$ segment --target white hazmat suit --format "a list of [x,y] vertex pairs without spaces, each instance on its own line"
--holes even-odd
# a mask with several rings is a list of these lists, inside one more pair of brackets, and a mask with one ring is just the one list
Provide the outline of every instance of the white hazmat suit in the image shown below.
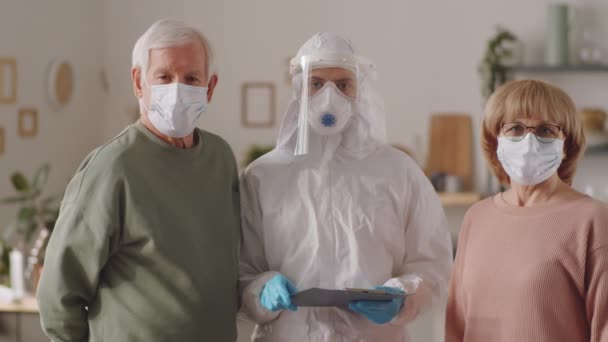
[[[292,69],[295,95],[287,110],[280,132],[277,147],[251,164],[242,177],[242,210],[241,287],[244,309],[257,324],[253,341],[383,341],[408,341],[405,325],[443,293],[447,287],[452,261],[452,248],[444,213],[437,195],[418,165],[408,156],[386,144],[383,108],[372,92],[373,66],[356,57],[350,43],[335,34],[319,33],[306,42],[299,51]],[[284,275],[300,290],[316,287],[329,289],[366,288],[383,285],[399,288],[409,293],[401,312],[390,322],[383,325],[374,324],[361,315],[341,308],[300,308],[296,311],[271,312],[261,305],[260,296],[266,282],[278,274]],[[310,100],[304,96],[311,85],[308,73],[315,68],[344,67],[356,75],[356,96],[352,98],[352,114],[340,133],[327,135],[307,123],[314,120],[318,104],[332,97],[334,85],[328,85]],[[297,122],[302,115],[309,115],[312,119]]]

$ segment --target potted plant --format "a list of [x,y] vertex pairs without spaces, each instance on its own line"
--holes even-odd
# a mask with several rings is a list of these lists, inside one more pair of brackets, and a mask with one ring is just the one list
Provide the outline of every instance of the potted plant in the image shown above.
[[59,212],[59,202],[62,196],[42,196],[43,189],[47,181],[50,169],[49,164],[44,164],[35,173],[30,181],[19,171],[13,173],[10,178],[11,183],[17,194],[13,196],[1,199],[0,203],[18,206],[16,218],[4,229],[3,236],[4,246],[9,245],[23,252],[29,249],[25,274],[26,280],[30,281],[30,285],[35,288],[37,284],[37,274],[42,265],[42,261],[48,238],[56,222]]
[[485,54],[478,68],[482,86],[481,89],[483,97],[486,99],[499,87],[508,81],[510,68],[507,62],[514,56],[514,46],[517,40],[516,36],[508,30],[501,27],[497,27],[497,33],[488,41]]
[[[499,26],[496,33],[488,42],[484,56],[478,68],[478,71],[481,78],[481,91],[485,102],[497,88],[506,83],[509,79],[510,66],[508,62],[511,61],[514,56],[517,39],[513,33],[506,29]],[[487,187],[488,193],[493,193],[495,188],[494,183],[497,181],[489,169],[488,171]],[[503,191],[504,187],[500,184],[498,184],[499,191]]]

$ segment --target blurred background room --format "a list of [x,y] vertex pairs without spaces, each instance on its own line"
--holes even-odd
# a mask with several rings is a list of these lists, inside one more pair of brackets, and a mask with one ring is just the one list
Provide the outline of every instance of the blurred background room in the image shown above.
[[[550,0],[376,1],[333,0],[329,1],[161,0],[0,0],[0,198],[6,199],[0,204],[0,281],[0,341],[45,341],[32,297],[43,260],[44,247],[55,220],[63,190],[85,156],[137,120],[139,113],[131,82],[131,53],[136,40],[157,18],[174,17],[196,26],[207,36],[213,48],[220,82],[208,110],[199,126],[223,137],[231,146],[242,168],[273,146],[286,107],[292,96],[288,65],[300,45],[316,31],[334,31],[352,40],[358,53],[377,64],[379,92],[385,100],[388,142],[410,154],[423,168],[440,194],[455,244],[464,212],[475,202],[501,189],[485,165],[479,144],[479,129],[485,100],[494,88],[510,79],[535,78],[552,82],[572,96],[584,121],[587,134],[588,149],[581,162],[574,184],[578,190],[608,202],[608,63],[608,0],[572,0],[559,3]],[[410,325],[412,341],[443,341],[444,308],[439,306]],[[239,319],[240,341],[247,341],[253,325],[245,318]],[[11,250],[22,250],[21,259],[11,254]]]

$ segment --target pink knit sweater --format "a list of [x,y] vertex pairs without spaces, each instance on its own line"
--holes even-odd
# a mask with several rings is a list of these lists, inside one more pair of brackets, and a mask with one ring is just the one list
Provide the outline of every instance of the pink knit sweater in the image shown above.
[[446,341],[489,342],[581,342],[585,341],[608,342],[608,204],[586,197],[560,205],[541,207],[504,207],[496,205],[493,198],[486,199],[473,206],[465,216],[460,235],[456,259],[450,284],[446,320]]

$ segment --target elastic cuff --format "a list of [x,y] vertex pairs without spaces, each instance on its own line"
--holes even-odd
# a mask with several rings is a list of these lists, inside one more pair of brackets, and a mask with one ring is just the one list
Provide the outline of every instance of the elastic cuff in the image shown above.
[[261,305],[260,298],[262,290],[267,282],[275,276],[281,274],[272,270],[261,274],[257,279],[252,282],[244,289],[243,294],[244,311],[257,323],[260,324],[266,323],[276,319],[280,315],[280,311],[274,312],[268,310]]
[[386,282],[384,286],[388,286],[398,288],[406,292],[406,296],[403,307],[399,313],[389,324],[402,326],[409,322],[413,321],[425,308],[429,306],[432,298],[432,292],[429,287],[420,276],[411,274],[398,278],[393,278]]

